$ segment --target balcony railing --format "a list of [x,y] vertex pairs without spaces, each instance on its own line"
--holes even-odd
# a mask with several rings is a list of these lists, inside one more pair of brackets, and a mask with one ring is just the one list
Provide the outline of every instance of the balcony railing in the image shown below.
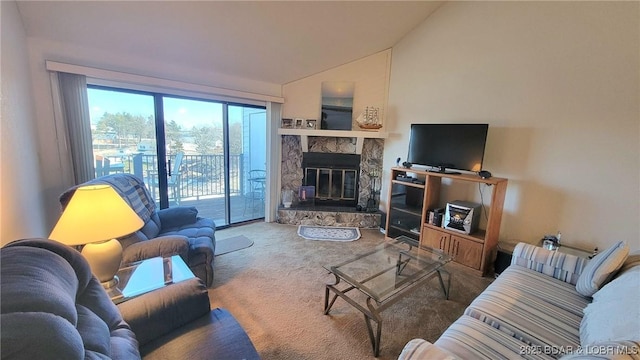
[[[228,186],[230,195],[244,194],[249,169],[244,169],[242,155],[230,155],[229,164],[230,168],[229,175],[229,183],[225,184],[224,155],[183,155],[179,174],[171,174],[179,177],[178,185],[179,197],[183,199],[188,198],[197,198],[212,196],[223,196]],[[111,172],[120,171],[140,176],[154,196],[158,199],[157,189],[151,184],[157,184],[158,169],[156,155],[132,154],[131,155],[115,156],[108,157],[112,165]],[[175,164],[175,154],[167,157]]]

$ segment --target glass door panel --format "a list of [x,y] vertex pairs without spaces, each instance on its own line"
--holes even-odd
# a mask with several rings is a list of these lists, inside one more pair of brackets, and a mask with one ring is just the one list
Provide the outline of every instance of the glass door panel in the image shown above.
[[134,174],[142,178],[147,182],[149,173],[157,172],[157,160],[155,135],[156,131],[154,111],[154,99],[151,95],[95,88],[88,88],[88,94],[94,163],[97,177],[111,173],[124,172]]
[[[212,217],[218,226],[222,226],[264,217],[264,200],[266,189],[266,109],[199,100],[163,97],[167,155],[168,160],[176,159],[172,167],[174,172],[168,177],[170,206],[178,199],[180,204],[190,204],[197,207],[201,216]],[[177,165],[182,155],[182,167]],[[255,170],[263,170],[262,176]],[[178,196],[172,197],[172,192]]]
[[356,181],[357,175],[356,171],[351,170],[347,170],[343,173],[345,173],[344,198],[347,199],[355,199],[356,196],[355,191]]
[[328,169],[318,169],[317,187],[316,192],[317,197],[322,198],[330,198],[331,196],[330,190],[331,178],[331,171]]
[[339,199],[343,197],[342,191],[343,187],[343,171],[339,170],[333,170],[331,173],[331,188],[330,192],[331,194],[331,198],[335,198]]
[[227,190],[228,186],[225,180],[225,154],[223,116],[223,104],[209,101],[170,97],[166,96],[162,99],[164,119],[168,196],[169,206],[178,205],[195,206],[198,210],[199,216],[213,218],[217,226],[227,225]]
[[235,105],[228,105],[228,126],[230,197],[230,222],[235,223],[264,218],[267,175],[266,168],[266,112],[264,108]]

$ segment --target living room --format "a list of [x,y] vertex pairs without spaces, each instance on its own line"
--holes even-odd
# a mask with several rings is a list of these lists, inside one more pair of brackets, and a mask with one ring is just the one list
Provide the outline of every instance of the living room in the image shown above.
[[[574,246],[604,249],[626,239],[632,251],[640,249],[640,115],[640,59],[639,10],[637,2],[444,2],[393,46],[330,69],[302,75],[299,80],[282,83],[255,81],[249,76],[231,76],[204,69],[192,69],[175,61],[168,65],[151,54],[142,58],[124,52],[118,53],[66,43],[63,39],[48,39],[29,36],[17,3],[2,1],[2,221],[2,244],[20,238],[48,236],[59,216],[58,195],[74,184],[66,172],[70,165],[69,154],[61,152],[54,119],[50,81],[44,62],[48,60],[198,84],[202,78],[209,86],[284,98],[281,117],[317,118],[321,81],[361,79],[375,82],[378,92],[369,95],[384,108],[383,130],[390,135],[384,140],[381,209],[385,210],[390,170],[398,157],[405,158],[408,150],[408,131],[411,123],[490,123],[483,168],[509,180],[499,238],[535,244],[543,235],[562,231],[563,241]],[[267,221],[274,221],[279,199],[279,188],[274,180]],[[273,130],[271,142],[276,149],[281,139]],[[272,171],[276,173],[281,159],[274,159]],[[362,62],[373,63],[372,67],[361,67]]]

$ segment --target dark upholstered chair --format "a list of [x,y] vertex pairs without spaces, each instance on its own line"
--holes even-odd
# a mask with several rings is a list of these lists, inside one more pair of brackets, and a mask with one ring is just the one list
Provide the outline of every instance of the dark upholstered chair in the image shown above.
[[100,358],[127,359],[140,358],[136,337],[102,287],[92,274],[88,265],[77,251],[51,240],[40,239],[13,242],[0,250],[1,328],[1,338],[2,358],[21,359],[96,359]]
[[196,276],[203,280],[207,286],[211,286],[213,279],[213,267],[215,244],[215,225],[213,219],[198,217],[198,210],[194,207],[179,206],[158,210],[154,200],[144,183],[139,177],[126,173],[118,173],[103,176],[71,188],[63,193],[59,198],[63,209],[68,203],[77,187],[88,185],[107,184],[113,187],[142,219],[145,224],[142,229],[126,237],[118,239],[123,247],[123,256],[122,265],[157,256],[163,256],[180,255]]
[[207,290],[203,282],[197,278],[173,284],[115,305],[92,273],[85,259],[74,249],[49,239],[26,239],[12,242],[0,249],[0,344],[3,359],[127,359],[241,359],[256,360],[259,356],[246,333],[229,312],[223,309],[211,309]]

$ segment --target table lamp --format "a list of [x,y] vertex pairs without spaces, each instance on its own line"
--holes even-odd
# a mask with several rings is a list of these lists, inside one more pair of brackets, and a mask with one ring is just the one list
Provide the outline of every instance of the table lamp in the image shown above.
[[122,247],[116,238],[133,233],[141,228],[145,224],[142,220],[112,187],[108,185],[91,185],[77,188],[49,237],[64,244],[71,246],[85,245],[81,252],[89,264],[93,273],[106,289],[110,288],[118,284],[115,275],[119,269],[122,258]]

